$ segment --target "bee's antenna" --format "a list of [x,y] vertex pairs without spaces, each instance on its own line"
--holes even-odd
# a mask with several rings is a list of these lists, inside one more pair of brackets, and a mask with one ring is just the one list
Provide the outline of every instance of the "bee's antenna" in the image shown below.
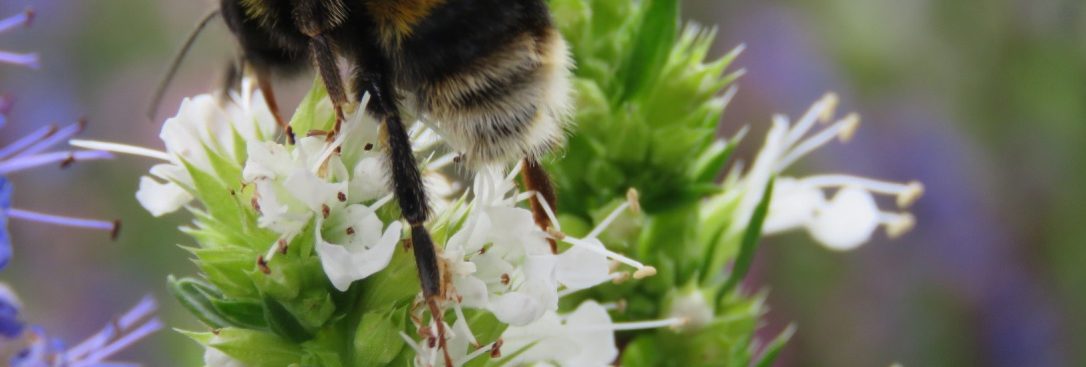
[[216,8],[203,17],[191,32],[186,40],[176,54],[165,76],[160,82],[152,100],[148,113],[148,118],[153,121],[157,114],[159,106],[166,90],[177,72],[184,58],[197,38],[211,21],[216,17],[221,15],[221,10]]

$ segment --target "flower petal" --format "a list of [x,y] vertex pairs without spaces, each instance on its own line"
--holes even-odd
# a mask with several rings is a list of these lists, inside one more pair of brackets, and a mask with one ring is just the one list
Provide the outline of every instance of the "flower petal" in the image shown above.
[[812,220],[817,209],[825,204],[825,199],[821,190],[816,187],[801,184],[797,179],[782,177],[776,181],[769,211],[763,227],[763,234],[775,234],[802,227]]
[[171,182],[161,183],[147,176],[141,177],[139,188],[136,194],[136,197],[140,204],[154,216],[158,217],[175,212],[193,200],[194,198],[190,193],[179,186]]
[[818,212],[808,226],[808,230],[814,238],[830,249],[844,251],[854,249],[868,241],[879,224],[879,210],[870,192],[854,187],[847,187],[840,190],[828,204]]

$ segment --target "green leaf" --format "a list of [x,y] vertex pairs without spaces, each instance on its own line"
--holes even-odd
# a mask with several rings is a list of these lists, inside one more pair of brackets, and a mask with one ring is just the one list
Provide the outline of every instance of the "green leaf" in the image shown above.
[[406,344],[399,334],[406,328],[409,306],[399,308],[392,309],[382,312],[369,312],[363,315],[355,332],[353,340],[355,366],[384,366],[393,361]]
[[679,5],[678,0],[646,0],[647,4],[643,19],[633,43],[634,48],[628,58],[629,62],[626,70],[620,74],[625,80],[624,94],[616,101],[625,101],[639,94],[654,82],[668,56],[677,36]]
[[719,144],[711,144],[710,147],[703,152],[694,163],[690,172],[690,176],[693,182],[700,183],[707,183],[714,182],[716,178],[720,173],[728,159],[730,158],[734,151],[736,146],[735,142],[719,142]]
[[301,346],[272,334],[264,332],[232,328],[224,328],[217,331],[206,345],[217,349],[247,366],[252,367],[278,367],[287,366],[300,362],[303,356]]
[[770,179],[762,198],[755,210],[748,226],[744,232],[739,253],[734,265],[732,271],[727,280],[721,288],[717,296],[718,307],[720,307],[721,301],[725,295],[731,291],[745,276],[752,264],[758,243],[761,237],[763,225],[767,216],[770,202],[775,183],[775,179]]
[[192,278],[186,278],[178,279],[171,275],[168,278],[168,288],[171,293],[181,304],[206,325],[212,328],[223,328],[231,325],[230,321],[223,317],[213,305],[213,300],[222,298],[222,294],[212,286]]
[[221,300],[212,300],[212,306],[228,321],[230,326],[249,329],[265,330],[269,327],[264,316],[262,303],[256,300],[232,300],[225,299]]
[[299,343],[306,341],[313,338],[314,334],[311,330],[307,330],[297,318],[281,303],[277,300],[271,297],[264,297],[263,300],[265,318],[272,331],[276,334],[292,342]]
[[765,348],[762,355],[757,363],[757,367],[772,367],[782,349],[794,335],[797,329],[795,325],[790,325],[786,330],[772,340]]
[[330,104],[326,90],[320,76],[314,78],[313,84],[308,94],[304,97],[292,118],[290,125],[296,136],[300,137],[312,130],[322,130],[327,131],[331,129],[334,123],[334,113]]

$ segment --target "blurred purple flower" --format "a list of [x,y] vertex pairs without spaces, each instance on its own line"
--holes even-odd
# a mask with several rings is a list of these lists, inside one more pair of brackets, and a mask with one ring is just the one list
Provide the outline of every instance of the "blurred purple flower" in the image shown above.
[[[46,214],[14,208],[12,204],[13,198],[13,186],[7,178],[8,174],[46,165],[55,164],[65,167],[75,162],[91,160],[109,159],[113,157],[111,153],[91,150],[47,151],[54,146],[67,140],[81,131],[84,123],[80,122],[61,128],[51,125],[43,127],[5,146],[0,146],[0,269],[5,268],[12,255],[11,237],[7,227],[9,219],[19,219],[73,227],[96,229],[108,231],[115,237],[119,228],[119,222],[66,217]],[[4,105],[10,106],[10,102],[0,102],[0,108]],[[6,122],[5,118],[0,119],[0,123]],[[4,116],[2,109],[0,109],[0,116]]]
[[[6,63],[24,66],[35,69],[39,68],[39,56],[35,53],[17,53],[0,50],[0,63]],[[23,12],[4,19],[0,20],[0,34],[16,28],[23,27],[28,27],[32,22],[35,14],[33,10],[29,8]]]
[[90,367],[125,366],[130,364],[107,361],[108,358],[162,328],[163,324],[154,314],[157,308],[156,302],[150,297],[146,297],[130,310],[113,321],[98,332],[72,347],[68,349],[61,340],[48,337],[43,328],[36,326],[26,327],[18,318],[20,303],[12,291],[0,283],[0,359],[4,365],[15,367]]

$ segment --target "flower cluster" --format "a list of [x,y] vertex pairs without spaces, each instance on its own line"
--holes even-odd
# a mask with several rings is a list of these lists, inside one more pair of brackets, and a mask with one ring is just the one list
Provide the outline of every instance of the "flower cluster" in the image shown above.
[[[739,205],[740,218],[749,218],[772,177],[776,177],[775,187],[763,230],[765,234],[774,234],[795,229],[805,229],[816,240],[832,250],[851,250],[869,241],[874,231],[880,226],[885,226],[888,235],[893,238],[901,236],[914,226],[914,218],[909,213],[883,212],[877,207],[874,194],[891,195],[901,209],[909,208],[923,193],[923,186],[920,182],[897,183],[840,174],[827,174],[796,178],[780,175],[783,171],[809,153],[835,139],[845,143],[852,138],[860,123],[860,117],[854,113],[833,122],[837,96],[830,93],[816,103],[793,125],[786,116],[775,116],[762,149],[747,173],[741,177],[737,168],[727,182],[744,195]],[[832,199],[826,199],[825,190],[838,189]],[[810,135],[818,123],[829,124],[825,128]],[[735,222],[734,230],[745,228],[746,222]]]
[[[23,306],[16,294],[7,284],[0,282],[0,365],[19,367],[89,367],[122,365],[108,358],[162,328],[162,324],[154,315],[157,306],[154,300],[148,297],[100,331],[72,347],[67,347],[62,340],[50,337],[41,326],[27,325],[19,316]],[[54,151],[53,147],[68,140],[83,130],[85,122],[81,121],[61,128],[51,124],[40,128],[6,145],[0,146],[0,270],[6,268],[13,256],[12,237],[9,231],[9,220],[20,220],[107,231],[116,238],[120,227],[119,221],[106,221],[67,217],[40,213],[13,207],[14,189],[7,175],[50,164],[65,167],[76,162],[113,158],[109,152],[94,150]],[[0,51],[0,62],[15,64],[36,68],[38,61],[36,54],[18,54]],[[29,26],[34,14],[30,9],[22,13],[0,21],[0,33],[21,26]],[[11,97],[0,97],[0,127],[6,126],[13,103]]]
[[544,207],[555,227],[540,230],[524,202],[540,194],[517,189],[517,168],[481,167],[475,172],[453,172],[458,152],[444,153],[443,139],[424,120],[413,123],[410,133],[436,214],[427,225],[437,248],[445,293],[437,309],[424,307],[409,240],[390,191],[379,123],[363,112],[366,101],[346,108],[348,120],[333,134],[334,112],[319,80],[284,127],[278,125],[252,80],[242,80],[241,89],[222,96],[202,95],[188,99],[162,129],[163,150],[76,139],[73,146],[146,156],[160,160],[141,181],[137,199],[155,217],[185,209],[194,221],[181,229],[196,242],[189,248],[202,276],[169,279],[174,296],[213,331],[185,333],[206,347],[205,363],[210,366],[352,365],[483,366],[549,364],[565,366],[739,365],[769,365],[791,331],[766,344],[753,338],[765,309],[760,295],[748,295],[740,287],[762,234],[803,228],[832,249],[851,249],[867,241],[879,226],[898,236],[914,224],[910,214],[879,209],[874,195],[895,195],[902,211],[920,196],[923,187],[842,175],[791,178],[781,175],[794,162],[835,138],[847,140],[860,122],[854,115],[833,121],[836,97],[823,98],[794,124],[777,116],[764,145],[748,171],[737,163],[722,184],[716,180],[742,138],[720,140],[713,134],[735,89],[724,91],[742,72],[724,73],[743,47],[714,62],[705,60],[714,34],[693,25],[680,32],[677,1],[553,0],[549,2],[579,66],[575,80],[578,125],[562,158],[544,162],[558,186],[559,208]]
[[102,329],[79,343],[69,347],[61,340],[49,337],[43,328],[24,324],[18,317],[22,306],[16,295],[8,286],[0,282],[0,360],[6,361],[5,365],[20,367],[99,367],[125,365],[118,362],[107,360],[115,354],[162,328],[163,324],[154,315],[157,305],[153,299],[146,297],[135,306]]
[[[197,215],[196,226],[188,230],[202,247],[194,251],[211,284],[190,279],[174,280],[176,294],[212,327],[254,331],[256,325],[266,325],[277,338],[309,340],[329,330],[348,327],[370,332],[355,323],[369,315],[409,308],[418,293],[417,279],[395,258],[405,230],[391,201],[376,121],[362,112],[353,113],[340,132],[330,139],[331,109],[323,92],[316,87],[296,114],[288,131],[305,132],[299,137],[282,136],[261,95],[247,78],[240,89],[221,101],[217,96],[203,95],[184,100],[176,117],[166,120],[161,133],[166,151],[83,139],[70,141],[75,146],[144,156],[162,160],[143,179],[136,199],[156,217],[185,208]],[[482,169],[459,199],[450,195],[458,190],[439,170],[453,162],[453,154],[434,158],[434,149],[439,140],[421,123],[412,131],[430,191],[437,193],[436,219],[429,225],[437,238],[445,238],[441,258],[450,283],[446,305],[453,313],[446,337],[454,362],[459,366],[487,353],[499,356],[505,336],[499,331],[511,326],[514,351],[553,336],[554,329],[544,328],[536,335],[526,326],[558,318],[560,296],[603,284],[653,276],[655,269],[606,248],[598,237],[622,212],[639,207],[634,194],[597,228],[583,238],[562,234],[560,224],[548,233],[538,228],[524,202],[537,193],[519,193],[513,179],[519,174],[497,166]],[[398,346],[420,365],[436,365],[433,352],[435,321],[413,311],[406,313],[423,341],[417,342],[401,324],[384,343]],[[381,275],[396,277],[397,296],[369,308],[341,309],[335,300],[350,296],[364,280]],[[192,336],[215,350],[207,353],[208,361],[232,358],[248,365],[265,364],[238,350],[222,330],[213,336]],[[241,322],[238,310],[221,306],[226,303],[247,304],[262,310],[260,320]],[[492,337],[472,329],[493,329],[493,325],[468,321],[487,315],[500,326]],[[518,360],[551,360],[546,353],[519,354]],[[227,258],[251,257],[242,269]],[[556,254],[547,240],[561,241],[564,250]],[[298,330],[277,329],[282,323],[297,324]],[[683,320],[665,320],[660,326],[671,326]],[[302,348],[302,359],[317,352]],[[246,343],[245,350],[268,346]],[[596,359],[600,365],[614,359],[615,352],[607,359]],[[363,302],[372,303],[372,295],[361,295]],[[203,209],[190,204],[198,198]]]

